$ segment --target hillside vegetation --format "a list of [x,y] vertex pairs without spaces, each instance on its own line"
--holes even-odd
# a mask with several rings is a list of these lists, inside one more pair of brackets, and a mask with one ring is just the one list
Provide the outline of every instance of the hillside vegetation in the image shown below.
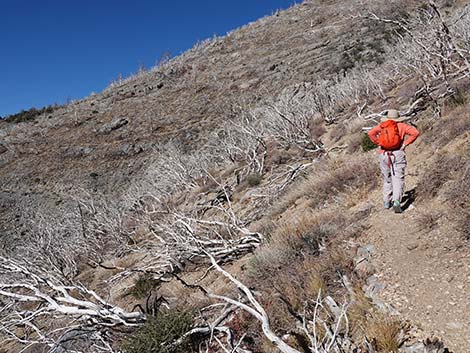
[[[0,122],[0,233],[2,237],[0,292],[0,352],[271,352],[464,353],[469,344],[470,326],[465,316],[470,306],[464,292],[470,288],[468,245],[470,231],[469,164],[470,8],[463,2],[375,1],[366,5],[361,1],[311,0],[277,12],[225,35],[196,44],[194,48],[149,70],[114,82],[105,91],[66,105],[20,114]],[[422,135],[409,151],[407,209],[402,216],[382,211],[379,193],[381,185],[376,153],[363,133],[378,122],[388,108],[396,108]]]

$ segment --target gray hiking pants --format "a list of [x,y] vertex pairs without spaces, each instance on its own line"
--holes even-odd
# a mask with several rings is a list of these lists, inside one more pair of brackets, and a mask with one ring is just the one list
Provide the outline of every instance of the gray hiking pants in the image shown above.
[[404,190],[404,184],[405,168],[407,164],[405,151],[400,150],[390,152],[385,152],[379,155],[380,165],[381,172],[384,180],[383,189],[383,198],[384,202],[395,201],[401,201]]

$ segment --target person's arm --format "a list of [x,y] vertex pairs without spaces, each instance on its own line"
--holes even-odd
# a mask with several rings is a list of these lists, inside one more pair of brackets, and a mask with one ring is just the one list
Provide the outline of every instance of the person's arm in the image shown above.
[[378,134],[380,133],[381,129],[379,125],[375,126],[375,127],[368,131],[368,135],[371,141],[376,145],[378,145]]
[[404,133],[407,137],[404,141],[402,147],[402,149],[405,149],[406,147],[414,142],[420,134],[418,130],[414,127],[410,125],[406,124],[403,124]]

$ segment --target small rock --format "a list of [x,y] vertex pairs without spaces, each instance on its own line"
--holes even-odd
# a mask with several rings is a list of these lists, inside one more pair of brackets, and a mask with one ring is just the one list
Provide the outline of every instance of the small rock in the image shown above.
[[366,277],[371,275],[375,272],[375,268],[374,267],[369,261],[365,260],[361,262],[360,262],[356,265],[355,270],[361,277]]
[[449,328],[459,330],[463,328],[463,324],[462,324],[458,322],[451,322],[446,324]]
[[116,118],[109,123],[105,125],[100,129],[99,128],[98,133],[103,134],[108,134],[113,131],[118,129],[128,124],[128,120],[124,118]]
[[409,251],[411,251],[417,248],[418,248],[418,244],[416,243],[414,244],[410,244],[406,246]]

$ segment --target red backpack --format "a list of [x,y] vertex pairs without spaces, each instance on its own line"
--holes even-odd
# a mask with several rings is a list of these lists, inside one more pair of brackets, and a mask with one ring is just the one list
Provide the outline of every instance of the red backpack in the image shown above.
[[378,137],[378,143],[382,148],[382,149],[391,151],[400,149],[403,141],[400,136],[398,126],[396,121],[392,120],[387,120],[380,124],[381,131]]

